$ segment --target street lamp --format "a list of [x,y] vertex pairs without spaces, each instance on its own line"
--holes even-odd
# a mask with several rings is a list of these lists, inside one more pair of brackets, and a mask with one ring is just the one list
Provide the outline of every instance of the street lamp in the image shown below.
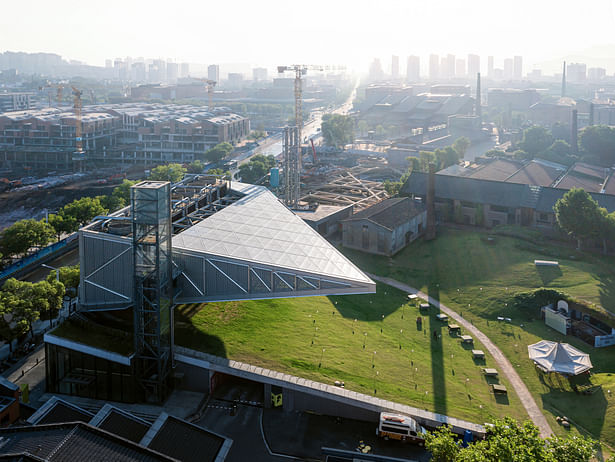
[[59,268],[56,268],[49,265],[43,264],[41,264],[41,266],[49,269],[57,271],[56,272],[56,280],[59,281],[59,272],[60,272]]

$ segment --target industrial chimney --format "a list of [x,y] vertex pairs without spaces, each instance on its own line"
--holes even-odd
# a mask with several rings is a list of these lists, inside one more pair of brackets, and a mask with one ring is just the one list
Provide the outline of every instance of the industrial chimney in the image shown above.
[[483,121],[482,120],[481,96],[481,79],[480,72],[478,72],[477,75],[476,97],[475,110],[475,115],[479,117],[479,120]]
[[561,93],[561,97],[565,97],[566,95],[566,63],[564,60],[563,67],[562,80]]
[[427,215],[426,232],[425,236],[426,240],[432,240],[436,237],[435,214],[435,164],[430,162],[429,166],[429,170],[426,201]]
[[575,109],[572,110],[571,133],[571,145],[573,153],[578,153],[578,141],[577,137],[578,133],[578,111]]

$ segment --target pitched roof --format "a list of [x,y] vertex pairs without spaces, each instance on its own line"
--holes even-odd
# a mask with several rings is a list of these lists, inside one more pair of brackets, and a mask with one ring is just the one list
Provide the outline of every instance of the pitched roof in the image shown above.
[[[540,212],[552,212],[554,204],[568,191],[563,189],[487,180],[472,178],[443,175],[435,174],[435,180],[436,198],[456,200],[515,208],[520,207],[532,208]],[[428,174],[421,172],[413,172],[401,189],[401,193],[426,196]],[[596,200],[600,207],[606,208],[609,213],[615,211],[615,195],[589,192],[590,196]]]
[[394,198],[387,199],[376,204],[361,211],[344,221],[350,221],[366,219],[387,228],[391,230],[410,220],[425,210],[424,205],[419,201],[413,200],[407,197]]
[[10,454],[21,455],[45,461],[80,461],[97,462],[110,461],[127,462],[140,461],[144,462],[155,461],[172,461],[177,460],[154,451],[84,423],[65,423],[58,424],[0,429],[0,440],[3,454]]
[[108,404],[104,406],[89,423],[92,425],[131,441],[139,443],[151,427],[150,423]]
[[216,460],[220,453],[226,451],[228,447],[223,448],[226,439],[207,430],[163,413],[154,424],[146,436],[140,442],[149,448],[164,454],[170,455],[184,462],[204,462]]
[[32,414],[28,420],[29,423],[38,425],[49,424],[53,424],[67,422],[82,422],[87,423],[95,415],[81,408],[54,396],[50,399],[33,414]]

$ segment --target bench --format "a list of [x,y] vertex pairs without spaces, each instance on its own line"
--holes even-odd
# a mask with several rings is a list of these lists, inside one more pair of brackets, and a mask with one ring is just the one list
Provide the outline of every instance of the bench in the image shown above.
[[441,313],[437,315],[436,314],[436,318],[441,321],[446,321],[448,320],[448,316],[445,314]]
[[495,395],[497,393],[506,394],[507,392],[507,390],[505,386],[500,384],[492,384],[492,388]]
[[475,350],[472,350],[473,357],[477,359],[483,359],[485,358],[485,354],[482,350],[478,350],[474,349]]
[[469,335],[462,335],[461,338],[462,343],[472,344],[473,342],[473,338]]
[[486,376],[492,377],[496,377],[498,375],[498,371],[496,369],[492,368],[485,368],[484,367],[483,372]]

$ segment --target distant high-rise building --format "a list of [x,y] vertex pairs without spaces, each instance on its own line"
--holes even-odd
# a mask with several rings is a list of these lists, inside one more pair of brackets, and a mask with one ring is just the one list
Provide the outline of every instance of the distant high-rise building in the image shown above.
[[252,70],[253,80],[256,81],[263,81],[267,80],[268,76],[268,73],[267,68],[258,67],[260,68],[253,68]]
[[429,79],[432,80],[436,80],[439,78],[440,74],[440,60],[439,56],[435,54],[431,54],[430,56],[429,63]]
[[513,77],[514,67],[514,63],[513,59],[509,58],[508,58],[504,60],[504,64],[503,77],[506,80],[511,80]]
[[523,65],[523,61],[522,56],[514,56],[513,63],[513,78],[516,80],[522,80],[523,76],[523,72],[522,69]]
[[208,66],[207,71],[208,69],[208,79],[217,82],[221,81],[220,80],[220,76],[219,65],[218,65],[213,64]]
[[586,72],[586,64],[580,63],[571,63],[567,65],[567,80],[570,82],[584,82],[586,79],[587,70]]
[[372,62],[369,69],[369,78],[371,81],[375,81],[382,80],[384,76],[384,74],[380,60],[381,59],[375,58]]
[[488,67],[487,72],[488,78],[494,78],[494,57],[492,56],[488,56]]
[[473,54],[469,54],[467,60],[467,69],[468,75],[470,78],[474,78],[480,71],[480,57],[477,55]]
[[449,53],[446,57],[446,78],[454,78],[455,76],[455,69],[456,59],[455,55]]
[[190,70],[190,68],[189,63],[185,62],[184,62],[180,64],[180,77],[184,78],[189,76]]
[[237,88],[241,88],[243,81],[243,74],[239,73],[229,73],[227,78],[229,87],[237,89]]
[[392,79],[398,79],[399,77],[399,56],[396,55],[392,55],[391,62],[391,75]]
[[407,58],[407,73],[406,78],[408,82],[415,82],[419,81],[420,77],[420,60],[419,56],[412,55]]
[[542,76],[542,71],[539,69],[534,69],[526,75],[529,80],[539,80]]
[[587,76],[589,81],[596,82],[602,80],[606,77],[606,70],[603,68],[589,68],[588,71]]
[[110,59],[106,59],[105,62],[105,67],[108,68],[112,68],[113,66],[113,61]]
[[466,76],[466,64],[465,60],[460,58],[461,59],[456,59],[455,66],[455,76],[458,78],[462,78]]
[[176,83],[178,78],[179,71],[179,67],[177,63],[169,62],[171,63],[167,63],[166,74],[166,78],[167,82],[174,83]]
[[131,68],[131,78],[137,82],[141,83],[146,81],[146,70],[145,63],[143,62],[134,62]]

